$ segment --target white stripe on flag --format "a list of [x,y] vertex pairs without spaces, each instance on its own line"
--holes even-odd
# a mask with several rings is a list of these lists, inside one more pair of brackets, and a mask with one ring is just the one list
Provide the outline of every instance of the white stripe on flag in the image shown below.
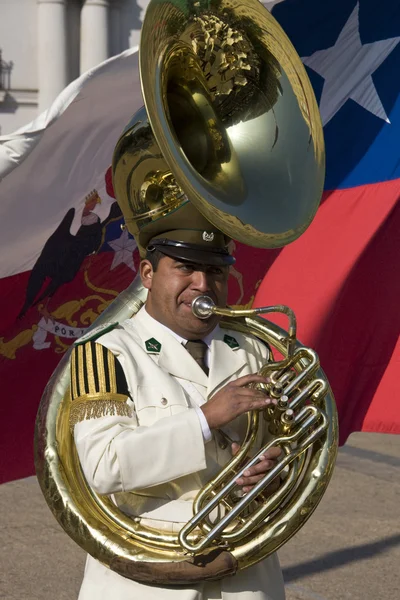
[[[103,201],[95,210],[102,220],[107,216],[112,199],[106,194],[104,176],[111,161],[114,146],[122,130],[130,118],[143,104],[139,77],[137,48],[133,48],[95,67],[70,84],[57,98],[49,109],[28,125],[9,135],[0,137],[0,278],[30,270],[35,263],[46,241],[55,230],[71,207],[75,207],[75,215],[71,230],[73,235],[79,227],[85,196],[95,188]],[[265,0],[263,5],[270,10],[283,0]]]
[[132,115],[143,105],[139,76],[137,47],[110,59],[81,76],[61,93],[50,108],[29,125],[8,136],[0,137],[0,177],[4,177],[0,183],[0,278],[32,269],[46,241],[58,226],[69,209],[75,207],[75,216],[71,231],[73,235],[79,227],[85,196],[95,188],[103,201],[95,210],[102,220],[107,216],[112,199],[106,194],[104,176],[111,162],[113,150],[120,134]]

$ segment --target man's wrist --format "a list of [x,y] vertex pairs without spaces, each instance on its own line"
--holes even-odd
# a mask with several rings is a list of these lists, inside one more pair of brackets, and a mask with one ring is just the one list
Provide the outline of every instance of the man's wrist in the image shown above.
[[206,443],[212,440],[212,433],[210,428],[206,417],[202,409],[198,406],[194,406],[194,408],[199,418],[205,444]]

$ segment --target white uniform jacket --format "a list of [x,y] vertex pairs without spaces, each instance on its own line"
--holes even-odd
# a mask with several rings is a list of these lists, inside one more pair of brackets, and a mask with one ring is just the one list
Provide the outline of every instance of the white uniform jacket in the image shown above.
[[[267,349],[255,338],[219,328],[211,344],[208,377],[183,346],[142,308],[136,315],[100,337],[96,341],[111,350],[122,366],[127,382],[132,404],[132,416],[105,416],[81,421],[74,426],[74,437],[81,464],[87,481],[100,494],[112,494],[115,502],[124,513],[141,516],[150,525],[176,531],[192,516],[192,502],[199,489],[231,458],[230,446],[222,448],[222,438],[216,433],[211,441],[205,443],[199,418],[194,406],[199,406],[230,381],[247,374],[257,372],[266,361]],[[224,600],[284,600],[283,580],[277,557],[273,555],[260,564],[215,583],[205,583],[189,588],[162,588],[145,585],[123,578],[89,556],[79,600],[208,600],[220,598]],[[247,422],[246,416],[241,416],[224,429],[226,434],[237,441],[243,440]],[[258,444],[262,442],[263,432],[259,433]]]

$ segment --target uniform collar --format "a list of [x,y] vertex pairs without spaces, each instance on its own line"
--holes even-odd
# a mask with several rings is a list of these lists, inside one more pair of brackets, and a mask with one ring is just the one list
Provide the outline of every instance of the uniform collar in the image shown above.
[[[156,324],[164,329],[171,335],[177,339],[179,343],[185,346],[188,341],[186,338],[184,338],[169,328],[152,317],[147,311],[144,305],[143,309],[146,313],[148,321],[152,321]],[[212,341],[214,337],[220,335],[220,328],[218,323],[215,328],[206,336],[200,339],[207,345],[210,350]]]
[[[199,384],[207,389],[207,397],[230,379],[234,373],[239,373],[246,364],[245,354],[241,351],[244,347],[244,337],[239,333],[226,331],[217,326],[204,340],[210,349],[210,367],[209,378],[188,353],[183,344],[186,340],[159,322],[148,314],[143,306],[133,319],[128,320],[128,324],[137,330],[142,341],[143,347],[146,352],[153,355],[153,359],[164,370],[177,377]],[[227,334],[231,335],[239,342],[234,349],[226,341]],[[150,341],[155,342],[155,351],[150,353],[146,344]]]
[[193,359],[185,348],[182,343],[183,338],[165,326],[149,315],[143,306],[136,315],[128,321],[128,325],[136,329],[142,341],[143,348],[162,369],[175,376],[201,385],[206,388],[208,383],[208,379],[206,375],[199,365]]

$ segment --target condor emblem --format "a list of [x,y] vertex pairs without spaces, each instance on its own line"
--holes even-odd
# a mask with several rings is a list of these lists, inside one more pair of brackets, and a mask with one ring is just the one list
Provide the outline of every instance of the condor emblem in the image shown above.
[[145,345],[147,353],[152,354],[159,354],[162,346],[161,343],[154,338],[151,338],[145,341]]

